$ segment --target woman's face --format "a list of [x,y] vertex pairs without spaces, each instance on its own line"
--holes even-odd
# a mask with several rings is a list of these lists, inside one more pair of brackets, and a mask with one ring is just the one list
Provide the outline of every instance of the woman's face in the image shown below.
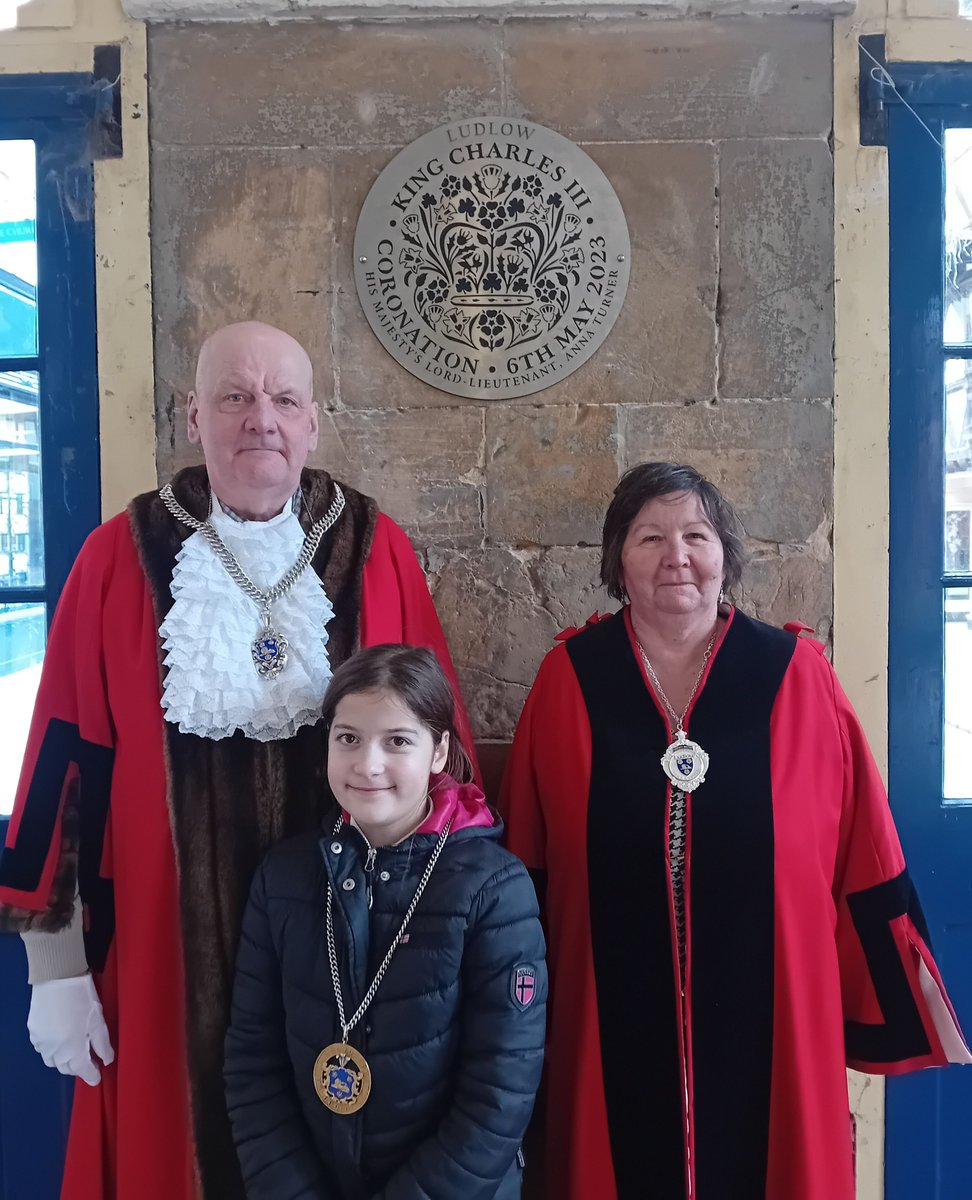
[[630,525],[621,553],[623,584],[636,610],[652,609],[668,615],[688,615],[698,611],[715,613],[723,578],[724,551],[719,536],[705,515],[698,497],[692,493],[675,493],[648,501]]

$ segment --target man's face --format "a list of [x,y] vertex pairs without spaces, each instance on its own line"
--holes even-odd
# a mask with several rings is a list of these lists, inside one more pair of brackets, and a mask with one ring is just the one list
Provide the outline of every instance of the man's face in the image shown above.
[[300,473],[317,442],[318,424],[310,360],[299,344],[286,333],[268,326],[250,322],[221,329],[204,344],[197,367],[196,388],[189,396],[188,434],[189,442],[202,445],[211,485],[218,498],[246,519],[267,519],[279,513],[299,484]]

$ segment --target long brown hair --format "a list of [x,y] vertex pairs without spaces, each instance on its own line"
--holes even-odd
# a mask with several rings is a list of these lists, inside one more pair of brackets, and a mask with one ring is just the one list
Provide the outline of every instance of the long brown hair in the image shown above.
[[346,696],[385,689],[393,694],[429,731],[438,746],[445,732],[449,733],[449,748],[444,771],[458,782],[469,782],[475,777],[471,761],[456,731],[454,695],[435,653],[426,648],[397,644],[383,644],[361,650],[343,663],[333,674],[323,700],[323,715],[326,726],[330,728],[338,704]]

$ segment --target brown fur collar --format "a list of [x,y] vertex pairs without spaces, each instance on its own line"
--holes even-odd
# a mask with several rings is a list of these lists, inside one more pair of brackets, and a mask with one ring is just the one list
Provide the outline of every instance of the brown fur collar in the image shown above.
[[[188,1057],[197,1163],[204,1200],[243,1200],[244,1192],[226,1114],[222,1078],[223,1042],[228,1020],[234,961],[243,910],[253,873],[270,845],[284,837],[317,827],[325,806],[323,726],[302,727],[294,738],[263,744],[238,734],[218,742],[179,732],[177,726],[164,722],[168,804],[179,879],[182,940],[185,971]],[[328,654],[334,668],[358,648],[362,571],[373,540],[378,508],[373,500],[341,485],[347,501],[344,512],[323,540],[311,564],[321,578],[336,614],[328,626]],[[143,570],[149,582],[158,626],[172,605],[170,582],[177,552],[191,531],[174,520],[154,491],[136,498],[129,507],[129,520]],[[209,487],[205,467],[184,469],[172,482],[174,495],[188,512],[202,521],[209,511]],[[324,514],[333,496],[333,481],[324,471],[304,470],[300,485],[307,511],[300,516],[306,526]]]

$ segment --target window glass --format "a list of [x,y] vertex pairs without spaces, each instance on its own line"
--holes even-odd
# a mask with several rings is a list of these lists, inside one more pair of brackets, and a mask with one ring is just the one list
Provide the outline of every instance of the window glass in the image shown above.
[[3,730],[3,752],[0,756],[0,817],[11,812],[39,680],[46,639],[46,606],[42,604],[0,604],[0,726]]
[[945,589],[944,611],[945,621],[944,756],[944,796],[946,800],[972,800],[972,667],[972,589],[966,587]]
[[972,360],[950,359],[945,366],[944,461],[945,520],[944,539],[944,568],[947,573],[970,574],[969,514],[972,509]]
[[42,512],[38,377],[35,372],[5,372],[0,369],[0,588],[39,587],[44,585],[44,553]]
[[30,357],[37,354],[36,156],[34,141],[0,140],[0,357]]
[[[972,576],[972,360],[954,357],[945,361],[943,432],[944,498],[943,567],[945,575]],[[972,589],[964,585],[944,588],[944,723],[943,736],[944,798],[951,801],[972,801]],[[972,129],[953,129],[945,132],[946,197],[945,202],[945,269],[944,342],[951,345],[972,344]]]

